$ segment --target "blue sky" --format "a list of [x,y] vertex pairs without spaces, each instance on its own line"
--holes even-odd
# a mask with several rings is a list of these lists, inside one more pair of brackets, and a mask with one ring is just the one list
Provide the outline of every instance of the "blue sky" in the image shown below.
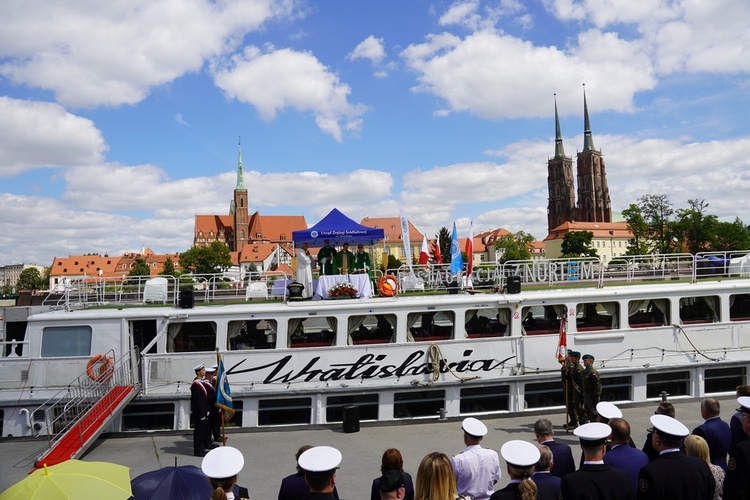
[[613,208],[618,212],[644,194],[667,193],[675,208],[686,207],[688,199],[706,199],[710,212],[725,220],[750,221],[750,134],[747,122],[750,80],[750,4],[728,0],[579,0],[423,1],[183,0],[73,1],[13,0],[0,4],[0,264],[31,263],[50,265],[54,256],[94,252],[116,254],[147,246],[158,252],[184,251],[192,244],[194,214],[227,213],[234,185],[239,136],[251,206],[266,214],[303,214],[310,226],[335,207],[353,218],[397,216],[401,210],[420,230],[430,235],[455,221],[461,235],[500,227],[546,237],[546,162],[554,151],[554,93],[557,98],[566,153],[573,157],[582,146],[584,82],[595,146],[604,153]]

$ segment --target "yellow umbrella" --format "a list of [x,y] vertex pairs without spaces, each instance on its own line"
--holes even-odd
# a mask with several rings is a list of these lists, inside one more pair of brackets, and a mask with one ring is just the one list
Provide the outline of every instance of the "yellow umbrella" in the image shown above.
[[71,459],[56,465],[36,470],[27,477],[9,488],[0,495],[0,500],[42,499],[47,500],[66,499],[79,499],[100,498],[109,500],[126,499],[130,498],[132,494],[128,467],[104,462],[87,462]]

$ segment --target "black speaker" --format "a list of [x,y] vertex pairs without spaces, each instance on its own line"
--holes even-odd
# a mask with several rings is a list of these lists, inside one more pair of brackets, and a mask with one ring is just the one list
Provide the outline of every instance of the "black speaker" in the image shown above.
[[343,406],[343,431],[346,433],[351,433],[360,431],[359,412],[359,407],[354,405]]
[[521,292],[521,280],[520,276],[514,275],[508,277],[507,282],[507,292],[510,294],[517,294]]
[[185,309],[189,309],[194,307],[194,291],[191,289],[181,289],[180,292],[179,304],[180,308]]

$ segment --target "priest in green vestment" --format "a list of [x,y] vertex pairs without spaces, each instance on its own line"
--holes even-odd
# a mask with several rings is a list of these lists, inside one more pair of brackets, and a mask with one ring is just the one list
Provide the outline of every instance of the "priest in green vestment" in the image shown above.
[[355,260],[354,255],[349,249],[349,243],[344,243],[342,248],[343,249],[336,253],[333,259],[333,274],[339,274],[344,275],[353,273]]
[[336,250],[330,245],[330,242],[327,238],[324,242],[324,245],[319,251],[317,255],[317,260],[320,267],[320,275],[330,275],[335,274],[333,270],[333,259],[336,254]]
[[370,257],[369,253],[365,252],[362,244],[358,244],[355,256],[354,265],[354,274],[367,273],[371,278],[371,272],[372,266]]

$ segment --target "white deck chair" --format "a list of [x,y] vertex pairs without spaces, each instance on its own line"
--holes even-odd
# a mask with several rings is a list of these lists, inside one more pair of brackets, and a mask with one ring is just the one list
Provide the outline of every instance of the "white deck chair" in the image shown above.
[[159,302],[166,303],[168,296],[168,282],[166,278],[160,277],[149,279],[145,284],[143,295],[143,302]]
[[267,299],[268,297],[268,288],[265,282],[256,281],[258,282],[250,282],[247,287],[245,296],[246,300],[248,300],[255,297]]

